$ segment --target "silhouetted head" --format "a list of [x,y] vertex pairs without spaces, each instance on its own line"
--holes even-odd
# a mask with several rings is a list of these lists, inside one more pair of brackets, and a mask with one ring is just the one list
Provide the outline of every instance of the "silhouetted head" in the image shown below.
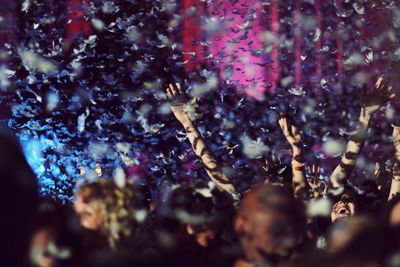
[[283,258],[287,257],[302,243],[305,229],[305,218],[304,211],[300,203],[294,198],[291,188],[277,185],[260,185],[255,187],[241,200],[239,210],[234,224],[235,230],[238,235],[241,246],[248,261],[257,262],[270,258]]
[[0,235],[5,246],[1,251],[0,257],[4,266],[21,266],[26,258],[31,230],[31,225],[38,203],[38,190],[35,177],[25,158],[17,140],[8,133],[0,132],[0,195],[1,197],[0,201],[2,216],[0,223]]

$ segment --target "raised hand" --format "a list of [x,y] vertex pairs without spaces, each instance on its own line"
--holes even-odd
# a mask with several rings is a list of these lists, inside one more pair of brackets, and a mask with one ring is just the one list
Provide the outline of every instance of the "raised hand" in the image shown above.
[[190,98],[184,91],[180,83],[176,83],[176,85],[171,84],[166,88],[166,92],[169,99],[170,100],[171,110],[177,119],[182,123],[186,122],[190,119],[187,110],[189,110],[189,106],[194,105],[195,105],[197,99],[194,97],[190,99]]
[[323,190],[322,194],[326,194],[327,188],[326,184],[323,180],[319,179],[320,173],[320,167],[316,165],[312,165],[311,167],[307,167],[307,173],[309,174],[310,178],[311,179],[307,179],[308,184],[310,187],[312,191],[314,199],[315,198],[321,196],[321,189],[323,189]]
[[290,124],[289,120],[285,117],[281,115],[281,116],[278,121],[279,124],[283,132],[285,137],[292,147],[298,147],[301,145],[302,141],[301,135],[295,126]]
[[361,101],[362,103],[361,118],[369,119],[380,107],[386,103],[391,99],[395,97],[395,92],[390,84],[390,80],[385,80],[384,77],[380,77],[376,83],[374,89],[370,93],[366,94],[366,87],[364,87],[364,92],[362,95]]
[[187,95],[182,89],[181,85],[177,82],[175,87],[173,84],[169,84],[169,87],[166,88],[166,92],[170,101],[171,106],[171,110],[177,119],[182,123],[188,120],[189,120],[189,118],[186,111],[185,110],[185,105],[189,103],[189,99]]

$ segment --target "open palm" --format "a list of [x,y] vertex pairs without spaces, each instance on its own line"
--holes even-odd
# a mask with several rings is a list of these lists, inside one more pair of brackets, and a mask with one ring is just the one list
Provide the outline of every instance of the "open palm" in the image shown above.
[[[390,80],[385,80],[384,77],[380,77],[375,85],[374,89],[368,94],[364,93],[361,98],[363,111],[363,115],[367,115],[372,116],[380,107],[386,103],[391,99],[395,97],[394,90],[390,84]],[[364,86],[364,92],[366,89]]]
[[178,83],[174,86],[173,84],[169,84],[169,87],[166,88],[166,92],[170,101],[171,107],[170,105],[171,110],[177,119],[181,122],[188,119],[188,116],[185,110],[185,105],[189,104],[189,99],[187,95],[182,89],[181,85]]

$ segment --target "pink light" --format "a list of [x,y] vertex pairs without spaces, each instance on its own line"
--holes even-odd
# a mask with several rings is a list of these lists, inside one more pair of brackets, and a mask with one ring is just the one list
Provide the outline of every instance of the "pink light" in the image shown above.
[[272,4],[271,13],[271,27],[272,31],[276,37],[275,40],[274,44],[274,48],[271,54],[272,64],[272,68],[269,72],[268,70],[267,79],[271,79],[272,86],[271,90],[274,91],[278,82],[280,78],[280,66],[278,49],[279,45],[279,28],[280,23],[279,18],[279,8],[278,1],[274,0]]
[[88,36],[91,31],[91,27],[89,23],[85,20],[83,11],[84,5],[83,0],[69,0],[67,4],[68,15],[68,19],[70,22],[66,27],[66,34],[65,32],[66,39],[66,43],[65,50],[69,50],[72,43],[74,35],[82,32],[84,36]]
[[[227,83],[234,84],[239,91],[244,92],[249,96],[259,100],[263,100],[267,85],[271,81],[275,81],[277,77],[273,70],[279,64],[276,59],[274,64],[270,64],[271,71],[267,72],[264,66],[266,62],[267,57],[277,58],[277,51],[272,52],[270,56],[264,54],[264,45],[263,43],[265,28],[263,19],[265,15],[263,12],[264,8],[261,1],[252,1],[240,0],[233,4],[227,1],[213,1],[208,7],[210,16],[213,16],[222,23],[221,29],[215,34],[209,37],[213,43],[209,48],[210,53],[213,53],[217,59],[217,63],[220,75]],[[276,23],[278,16],[272,17]],[[231,68],[229,74],[225,69]],[[226,14],[223,13],[226,9]]]
[[[321,88],[320,83],[322,76],[321,54],[321,50],[322,46],[321,41],[322,36],[319,36],[319,38],[317,42],[315,47],[316,51],[316,75],[318,83],[314,83],[314,89],[317,94],[321,92]],[[320,31],[320,35],[322,35],[322,26],[321,7],[320,0],[316,0],[315,2],[315,6],[317,18],[317,22],[318,28]]]
[[182,25],[182,29],[183,59],[188,62],[186,66],[189,70],[193,70],[197,64],[204,62],[203,50],[202,46],[198,44],[203,38],[201,28],[201,18],[204,14],[204,7],[202,2],[191,0],[183,0],[183,13],[184,17]]
[[300,4],[300,0],[296,0],[295,21],[295,37],[294,35],[295,41],[295,86],[296,90],[300,90],[301,86],[301,25],[301,15]]

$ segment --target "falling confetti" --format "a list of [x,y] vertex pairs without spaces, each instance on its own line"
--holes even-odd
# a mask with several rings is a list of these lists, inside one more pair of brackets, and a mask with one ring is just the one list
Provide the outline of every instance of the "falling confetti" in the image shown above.
[[[391,64],[380,64],[388,59],[398,62],[400,58],[399,37],[399,6],[390,3],[376,11],[366,0],[362,4],[345,1],[306,1],[300,10],[292,1],[200,1],[201,5],[195,3],[184,10],[174,1],[109,1],[89,1],[74,11],[67,12],[65,1],[57,1],[52,7],[25,0],[18,9],[10,9],[10,16],[1,16],[2,25],[15,25],[4,30],[10,36],[0,47],[0,90],[5,93],[0,99],[11,110],[7,124],[17,132],[29,162],[37,175],[42,194],[65,201],[71,200],[76,182],[84,176],[97,180],[96,165],[100,165],[103,176],[116,180],[121,187],[131,175],[157,188],[161,181],[182,182],[191,177],[208,180],[205,172],[192,151],[183,129],[170,112],[170,105],[163,90],[170,83],[180,82],[191,97],[197,97],[197,103],[184,106],[213,153],[233,175],[234,183],[244,191],[251,183],[265,179],[260,159],[274,156],[289,164],[291,156],[277,123],[279,112],[292,118],[302,131],[305,145],[311,152],[305,156],[310,163],[317,159],[326,159],[324,169],[331,170],[337,162],[351,133],[355,130],[359,108],[361,82],[372,83],[376,70],[386,71]],[[390,146],[387,119],[394,117],[391,110],[372,122],[371,130],[385,137],[382,146]],[[365,145],[370,154],[365,157],[363,166],[372,165],[375,139]],[[385,29],[378,29],[371,23],[376,18],[387,20]],[[19,26],[12,19],[20,16],[27,18]],[[246,173],[249,179],[235,179],[242,173]],[[208,188],[200,192],[207,197]]]

